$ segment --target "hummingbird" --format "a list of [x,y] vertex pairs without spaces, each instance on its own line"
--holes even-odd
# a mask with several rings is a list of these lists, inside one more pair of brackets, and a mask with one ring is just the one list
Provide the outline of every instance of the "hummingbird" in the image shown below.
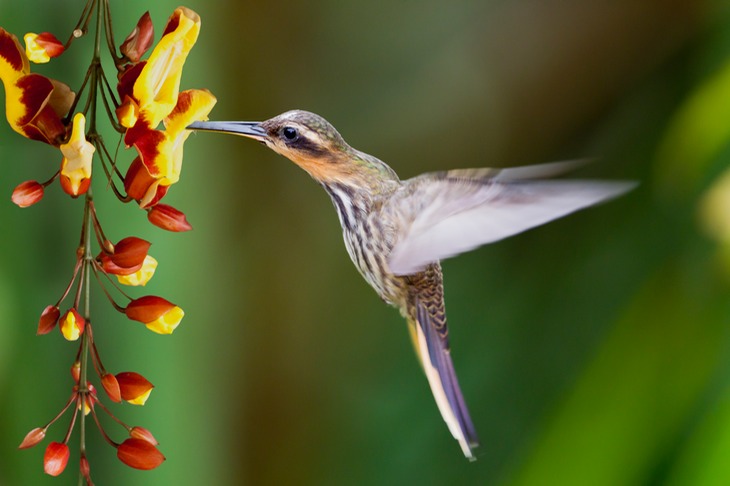
[[341,223],[346,250],[358,271],[384,301],[398,309],[407,322],[412,342],[442,417],[467,458],[473,460],[479,440],[459,384],[452,360],[444,302],[441,260],[524,231],[578,210],[618,196],[635,186],[634,182],[583,180],[545,180],[581,165],[582,161],[559,162],[513,168],[449,170],[424,174],[402,181],[392,168],[377,158],[351,147],[331,124],[319,115],[304,110],[291,110],[262,122],[234,121],[194,122],[188,129],[226,133],[246,137],[260,142],[305,170],[330,196]]

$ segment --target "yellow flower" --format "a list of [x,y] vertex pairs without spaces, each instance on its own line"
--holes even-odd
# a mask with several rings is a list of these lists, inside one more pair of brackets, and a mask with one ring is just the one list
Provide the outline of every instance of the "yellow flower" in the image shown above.
[[125,187],[130,195],[139,202],[141,207],[147,207],[160,200],[160,186],[164,189],[178,181],[181,173],[183,156],[183,144],[191,132],[185,128],[194,121],[207,120],[207,115],[211,111],[217,100],[207,89],[192,89],[180,92],[175,107],[164,119],[166,130],[153,130],[139,124],[128,131],[128,137],[134,140],[133,144],[140,155],[140,160],[143,167],[133,164],[126,176]]
[[158,265],[158,261],[148,254],[144,259],[144,260],[141,268],[134,273],[127,275],[117,275],[117,278],[120,284],[131,286],[145,286],[148,281],[152,278]]
[[194,121],[207,120],[207,115],[211,111],[217,100],[208,90],[192,89],[181,92],[174,110],[164,119],[166,129],[164,132],[165,138],[158,147],[158,156],[154,161],[154,165],[157,171],[161,185],[170,185],[179,181],[182,167],[183,153],[183,144],[192,131],[184,129]]
[[95,149],[93,145],[85,139],[85,118],[82,113],[78,113],[74,116],[71,136],[68,142],[59,146],[64,157],[61,166],[60,179],[63,190],[70,195],[75,197],[86,192],[89,186],[91,177],[93,156]]
[[134,85],[133,94],[139,105],[139,110],[151,128],[155,128],[176,106],[183,65],[189,52],[195,43],[199,33],[201,21],[197,13],[185,7],[178,7],[169,19],[162,37],[152,52]]

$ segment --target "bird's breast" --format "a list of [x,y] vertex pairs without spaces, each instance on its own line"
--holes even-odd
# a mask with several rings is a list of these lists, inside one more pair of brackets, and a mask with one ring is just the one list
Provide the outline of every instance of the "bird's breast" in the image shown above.
[[383,300],[399,307],[404,299],[406,282],[403,277],[396,276],[390,271],[387,260],[393,245],[394,237],[394,229],[375,208],[377,205],[373,199],[367,197],[350,187],[338,184],[323,185],[331,198],[342,226],[344,242],[349,256],[362,276],[376,291]]
[[396,276],[390,271],[387,261],[392,245],[389,238],[384,233],[384,229],[377,218],[367,218],[361,226],[350,229],[343,227],[343,236],[346,248],[355,266],[363,277],[376,291],[381,298],[392,305],[401,306],[405,295],[406,282],[404,277]]

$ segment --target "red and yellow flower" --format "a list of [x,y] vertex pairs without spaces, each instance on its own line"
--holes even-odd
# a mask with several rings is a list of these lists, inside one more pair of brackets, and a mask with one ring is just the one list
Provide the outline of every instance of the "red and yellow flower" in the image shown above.
[[154,387],[148,380],[141,375],[135,372],[121,372],[115,376],[120,392],[120,398],[132,404],[139,405],[144,405],[151,393]]
[[143,323],[149,329],[159,334],[171,334],[179,324],[184,316],[184,311],[179,307],[175,305],[163,298],[156,296],[144,296],[130,302],[126,308],[125,312],[128,318]]
[[[49,32],[25,34],[23,47],[17,37],[0,28],[0,79],[5,89],[5,113],[11,128],[26,138],[43,142],[62,153],[60,168],[44,181],[29,180],[18,185],[12,193],[11,201],[20,207],[32,206],[43,198],[46,187],[58,179],[63,191],[75,198],[86,193],[81,241],[76,250],[76,263],[71,281],[56,304],[47,306],[38,320],[37,334],[48,334],[57,326],[66,341],[82,341],[70,371],[74,382],[71,397],[58,415],[44,427],[31,430],[19,445],[21,449],[32,447],[44,440],[48,428],[70,410],[74,416],[62,442],[48,443],[44,457],[44,471],[56,477],[66,468],[69,458],[68,442],[80,411],[85,415],[101,409],[127,430],[130,436],[120,444],[110,440],[100,420],[95,421],[123,463],[138,469],[154,469],[165,460],[153,435],[147,429],[125,425],[104,405],[87,372],[94,369],[110,401],[144,405],[154,387],[144,376],[133,372],[110,374],[103,366],[89,316],[90,276],[110,278],[114,274],[123,285],[145,285],[155,273],[157,262],[149,253],[150,242],[134,237],[127,237],[113,245],[102,227],[90,188],[94,158],[98,156],[108,187],[123,203],[135,199],[144,208],[151,223],[170,231],[189,231],[191,227],[183,213],[159,202],[171,185],[179,181],[182,168],[183,146],[190,132],[187,128],[192,122],[206,119],[217,100],[209,91],[202,89],[180,90],[182,67],[200,32],[200,17],[190,9],[179,7],[169,18],[161,38],[146,60],[141,59],[153,44],[154,32],[149,13],[145,13],[115,53],[108,5],[100,0],[91,0],[84,11],[81,22],[65,45]],[[95,9],[104,22],[96,22],[93,57],[77,95],[67,85],[31,71],[31,63],[45,63],[63,53],[74,41],[87,33],[84,17]],[[132,299],[117,285],[112,286],[130,303],[124,308],[102,282],[103,291],[113,307],[157,333],[171,334],[185,315],[180,307],[160,297],[148,296]],[[97,127],[102,113],[108,114],[113,128],[122,134],[127,148],[134,148],[134,160],[124,176],[115,151],[108,148]],[[107,67],[113,64],[100,62],[102,38],[107,41],[118,80],[118,97],[111,93]],[[91,485],[90,466],[82,447],[80,458],[80,477]],[[76,289],[72,307],[62,314],[59,307],[68,299],[75,285]],[[100,248],[97,258],[90,258],[95,242]],[[80,305],[87,309],[83,316],[77,311]],[[82,445],[85,431],[81,420]],[[118,186],[123,182],[126,193]]]
[[[182,167],[183,144],[190,132],[184,128],[194,121],[205,120],[217,101],[209,91],[196,89],[179,92],[179,88],[183,65],[188,54],[197,39],[200,27],[200,18],[194,11],[180,6],[171,16],[161,39],[152,52],[148,60],[133,64],[122,74],[118,88],[122,103],[117,112],[118,121],[126,128],[125,141],[126,146],[134,146],[140,156],[131,165],[125,178],[125,190],[144,208],[153,206],[165,195],[169,186],[179,180]],[[165,130],[157,130],[159,123],[164,122]]]
[[83,332],[85,327],[85,319],[78,313],[76,309],[72,308],[63,315],[60,319],[60,330],[65,339],[69,341],[74,341],[78,339]]
[[85,135],[85,116],[81,113],[76,113],[73,119],[73,125],[69,141],[59,146],[63,156],[60,173],[60,182],[64,192],[74,197],[84,194],[88,189],[90,184],[91,178],[93,155],[95,151],[94,145],[87,141]]
[[145,286],[147,283],[153,276],[156,270],[158,263],[156,259],[149,255],[147,255],[144,259],[142,264],[136,272],[125,275],[117,275],[117,278],[120,284],[131,286]]
[[48,32],[44,32],[40,34],[27,33],[24,37],[26,47],[25,50],[27,56],[30,61],[36,63],[45,63],[49,62],[51,58],[58,57],[64,52],[65,48],[63,44],[52,34]]
[[62,119],[68,112],[76,96],[68,86],[58,81],[30,72],[30,63],[25,51],[20,44],[16,36],[0,28],[0,76],[6,92],[6,117],[12,129],[29,139],[38,140],[56,146],[61,144],[66,134],[66,129]]

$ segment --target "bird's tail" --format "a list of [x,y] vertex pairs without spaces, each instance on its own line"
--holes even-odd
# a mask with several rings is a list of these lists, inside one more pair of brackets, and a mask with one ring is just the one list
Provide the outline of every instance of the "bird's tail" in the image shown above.
[[408,320],[412,340],[435,399],[442,416],[454,438],[458,441],[465,456],[470,460],[475,460],[473,449],[479,445],[478,438],[463,397],[453,365],[445,331],[445,321],[439,328],[424,304],[417,301],[415,317]]

